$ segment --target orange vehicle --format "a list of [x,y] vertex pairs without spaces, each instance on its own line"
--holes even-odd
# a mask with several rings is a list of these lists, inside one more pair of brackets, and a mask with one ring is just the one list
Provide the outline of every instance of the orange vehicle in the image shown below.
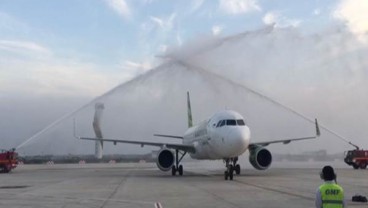
[[345,163],[349,165],[349,166],[353,166],[354,169],[366,169],[368,164],[368,150],[363,150],[361,149],[357,146],[349,142],[349,144],[353,145],[356,149],[354,150],[350,150],[346,152],[345,153],[345,160],[344,158]]
[[14,149],[10,150],[0,150],[0,172],[7,173],[8,173],[13,169],[17,167],[18,163],[18,155],[15,151]]

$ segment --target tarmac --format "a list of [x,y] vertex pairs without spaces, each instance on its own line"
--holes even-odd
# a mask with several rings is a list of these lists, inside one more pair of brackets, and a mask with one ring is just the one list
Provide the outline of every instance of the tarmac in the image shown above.
[[[245,207],[249,208],[256,207],[262,208],[283,207],[314,207],[315,191],[322,182],[318,175],[323,163],[313,165],[300,163],[291,164],[287,163],[277,164],[265,171],[258,171],[250,167],[242,167],[242,173],[238,176],[234,176],[234,181],[225,181],[223,176],[224,168],[221,162],[208,161],[184,163],[184,176],[171,176],[171,172],[163,172],[157,169],[156,164],[152,163],[87,164],[60,164],[38,165],[21,165],[9,174],[0,174],[0,207],[25,208],[33,207],[64,208],[94,207],[99,208],[132,207],[156,208],[161,207],[202,207],[221,208],[226,207],[233,208]],[[343,186],[348,207],[368,207],[367,203],[352,202],[351,197],[356,194],[368,196],[368,170],[357,170],[347,167],[345,168],[336,168],[338,183]]]

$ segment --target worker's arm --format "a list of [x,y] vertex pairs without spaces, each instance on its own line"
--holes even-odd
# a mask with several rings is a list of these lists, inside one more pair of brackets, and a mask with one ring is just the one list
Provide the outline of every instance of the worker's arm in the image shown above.
[[315,204],[316,208],[322,208],[322,199],[320,189],[318,188],[316,192]]

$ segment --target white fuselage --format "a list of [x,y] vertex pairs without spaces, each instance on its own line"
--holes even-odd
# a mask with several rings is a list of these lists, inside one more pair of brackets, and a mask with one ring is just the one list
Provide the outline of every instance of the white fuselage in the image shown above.
[[226,110],[215,114],[209,119],[202,122],[197,125],[190,128],[186,131],[183,137],[183,144],[191,144],[195,146],[196,152],[189,155],[195,159],[220,159],[237,157],[245,152],[248,148],[250,141],[250,129],[245,125],[244,118],[240,114],[234,111]]

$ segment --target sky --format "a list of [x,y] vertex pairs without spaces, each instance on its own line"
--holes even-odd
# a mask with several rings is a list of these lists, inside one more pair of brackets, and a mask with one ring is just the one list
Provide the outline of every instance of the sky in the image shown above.
[[[85,94],[91,96],[100,94],[118,83],[128,80],[158,65],[159,61],[156,56],[162,54],[170,47],[182,45],[189,40],[201,35],[229,35],[256,29],[268,24],[274,24],[279,27],[300,27],[310,32],[336,24],[346,24],[352,32],[357,33],[364,32],[368,27],[366,22],[367,8],[365,1],[316,1],[294,1],[288,0],[269,1],[247,0],[212,1],[198,0],[187,1],[117,0],[81,1],[83,0],[47,2],[34,0],[30,1],[24,0],[10,1],[0,0],[0,24],[1,82],[2,94],[24,93],[24,89],[18,89],[22,85],[27,85],[28,90],[37,93]],[[96,82],[100,83],[99,89],[89,87]],[[81,79],[73,79],[73,77],[84,77]],[[20,78],[19,73],[25,75]]]
[[[167,68],[168,60],[209,70],[235,82],[257,89],[311,117],[322,114],[322,121],[348,137],[364,137],[364,116],[368,115],[364,107],[367,102],[366,87],[368,64],[364,58],[367,53],[368,11],[368,2],[364,0],[322,0],[306,1],[279,0],[275,1],[255,0],[192,0],[188,1],[148,0],[85,0],[63,1],[20,0],[0,0],[0,92],[2,116],[0,123],[0,137],[3,143],[0,148],[11,148],[31,137],[52,122],[84,105],[96,97],[123,83],[128,83],[155,69]],[[356,122],[356,127],[345,129],[347,123]],[[309,103],[317,100],[321,110]],[[363,140],[357,138],[356,142],[366,144]],[[337,120],[332,115],[339,115]]]

